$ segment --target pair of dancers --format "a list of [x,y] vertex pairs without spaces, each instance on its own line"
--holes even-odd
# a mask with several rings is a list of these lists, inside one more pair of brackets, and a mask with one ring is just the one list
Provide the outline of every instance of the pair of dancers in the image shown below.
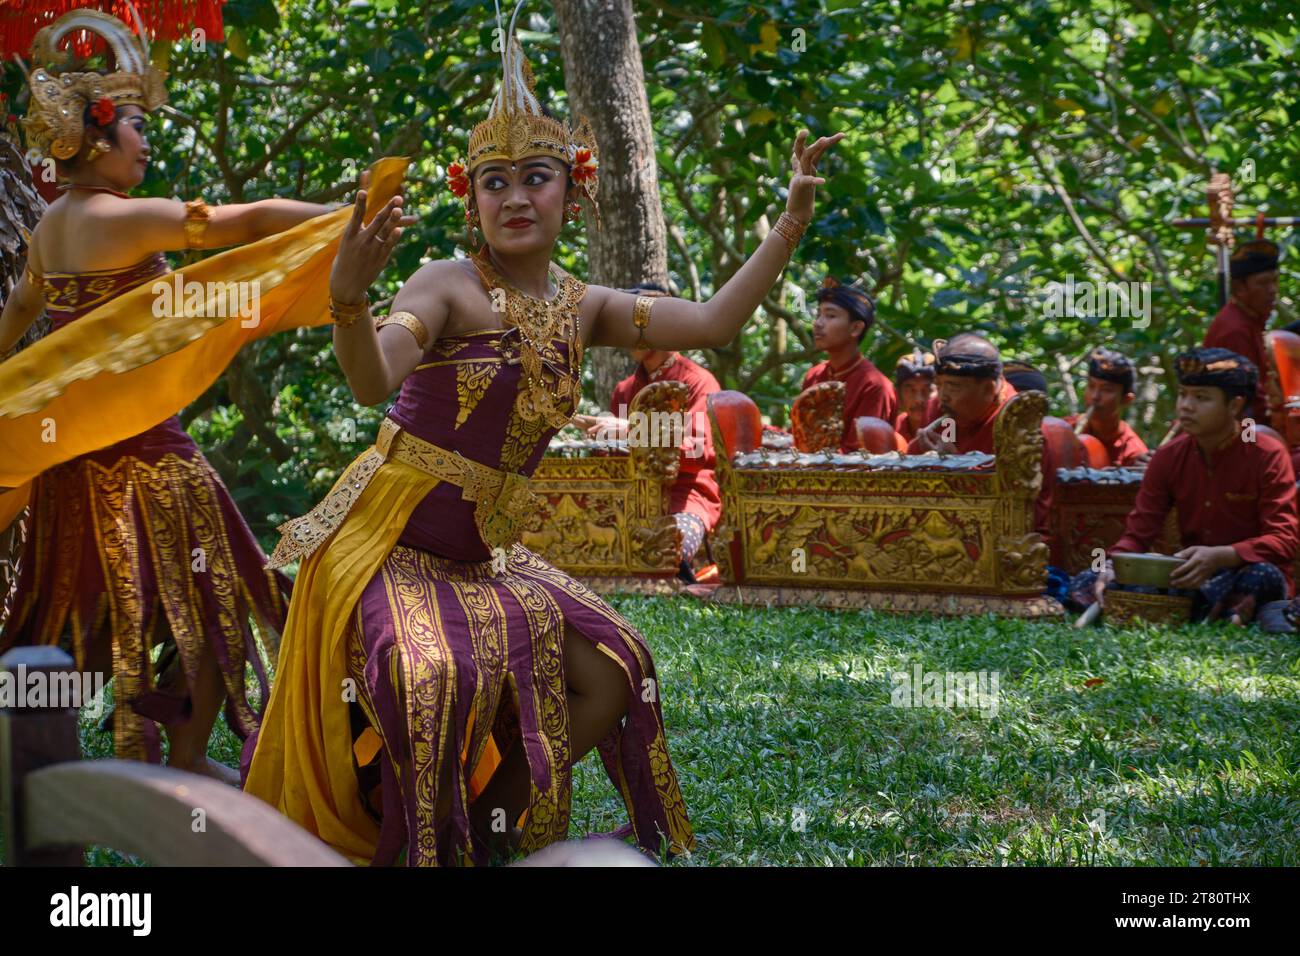
[[[205,744],[224,698],[229,725],[244,739],[244,786],[356,862],[424,864],[485,863],[495,849],[531,851],[567,835],[572,764],[595,748],[629,810],[627,833],[647,852],[687,852],[695,842],[666,742],[653,659],[641,635],[594,593],[517,544],[534,503],[527,477],[577,405],[582,357],[591,345],[683,349],[730,343],[783,270],[812,214],[818,161],[843,135],[795,141],[787,209],[744,266],[708,302],[642,297],[584,283],[550,261],[559,232],[595,202],[600,154],[588,124],[570,126],[543,111],[511,20],[503,48],[501,85],[487,118],[472,129],[465,162],[449,166],[449,185],[486,241],[468,258],[431,261],[404,282],[387,316],[373,318],[366,296],[413,217],[399,192],[404,160],[380,160],[347,210],[274,199],[235,207],[128,198],[148,168],[148,115],[164,101],[163,80],[126,26],[109,15],[72,12],[37,36],[28,137],[59,164],[68,186],[32,233],[27,270],[0,315],[0,352],[12,346],[44,307],[53,316],[54,333],[0,365],[0,459],[0,519],[29,508],[31,527],[13,613],[0,644],[71,641],[78,667],[111,670],[116,690],[115,739],[118,755],[159,760],[161,723],[174,765],[231,779],[234,771],[208,761]],[[398,392],[376,438],[312,512],[286,524],[269,566],[225,489],[173,414],[208,387],[243,343],[290,327],[322,324],[330,316],[337,358],[359,403],[375,404]],[[263,294],[256,328],[234,316],[153,315],[149,286],[167,271],[164,251],[237,246],[184,270],[186,280],[257,281]],[[58,42],[79,28],[104,35],[119,67],[113,73],[59,71]],[[282,635],[270,695],[256,638]],[[269,705],[259,717],[244,685],[249,664]],[[300,561],[293,589],[276,567]],[[58,440],[42,440],[41,427],[53,420]]]

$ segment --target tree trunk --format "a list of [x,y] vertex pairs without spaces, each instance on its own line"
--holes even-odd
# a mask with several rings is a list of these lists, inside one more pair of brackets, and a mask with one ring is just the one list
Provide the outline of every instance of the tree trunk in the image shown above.
[[[642,282],[654,282],[667,287],[667,236],[659,193],[653,134],[640,51],[636,35],[631,0],[556,0],[555,5],[572,123],[584,116],[590,119],[599,148],[601,228],[587,221],[589,259],[587,281],[620,289]],[[607,408],[614,385],[633,370],[633,362],[625,352],[600,348],[591,352],[595,399],[602,409]],[[647,337],[653,343],[653,325]]]

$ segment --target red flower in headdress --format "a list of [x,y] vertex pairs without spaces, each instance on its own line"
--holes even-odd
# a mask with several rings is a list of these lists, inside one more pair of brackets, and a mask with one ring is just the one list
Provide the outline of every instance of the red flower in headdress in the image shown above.
[[590,149],[580,148],[575,151],[571,172],[571,176],[575,182],[582,183],[595,180],[597,175],[598,163],[593,157]]
[[111,98],[105,96],[97,100],[91,108],[91,115],[95,122],[100,126],[106,126],[110,124],[115,117],[115,107]]
[[469,190],[469,182],[464,165],[454,161],[447,168],[447,176],[448,186],[452,193],[459,198],[463,198]]

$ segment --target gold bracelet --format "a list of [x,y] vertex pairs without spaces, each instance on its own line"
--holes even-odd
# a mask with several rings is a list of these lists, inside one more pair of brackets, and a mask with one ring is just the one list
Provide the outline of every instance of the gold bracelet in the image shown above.
[[210,208],[203,199],[194,199],[185,203],[186,215],[183,225],[188,249],[202,249],[211,213]]
[[792,256],[795,248],[801,239],[809,223],[796,218],[788,212],[782,212],[772,230],[786,241],[788,249],[787,255]]
[[427,329],[419,319],[412,313],[408,311],[399,311],[380,318],[376,323],[376,330],[388,325],[398,325],[407,330],[413,335],[422,353],[427,351],[429,336]]
[[360,303],[352,304],[337,303],[331,296],[329,305],[331,317],[335,325],[344,328],[349,327],[364,316],[369,315],[369,301],[367,292]]
[[639,333],[638,340],[634,348],[639,350],[651,348],[645,337],[645,332],[650,320],[651,310],[656,298],[645,296],[638,296],[634,304],[633,321]]

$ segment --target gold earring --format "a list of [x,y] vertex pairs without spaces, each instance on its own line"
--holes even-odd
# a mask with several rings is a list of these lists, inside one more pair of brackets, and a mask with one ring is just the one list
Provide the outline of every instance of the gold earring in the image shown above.
[[86,158],[86,162],[93,163],[110,151],[111,147],[107,142],[102,140],[93,142],[89,153]]
[[465,219],[471,247],[476,244],[476,231],[480,225],[479,213],[475,204],[467,204],[465,211]]

